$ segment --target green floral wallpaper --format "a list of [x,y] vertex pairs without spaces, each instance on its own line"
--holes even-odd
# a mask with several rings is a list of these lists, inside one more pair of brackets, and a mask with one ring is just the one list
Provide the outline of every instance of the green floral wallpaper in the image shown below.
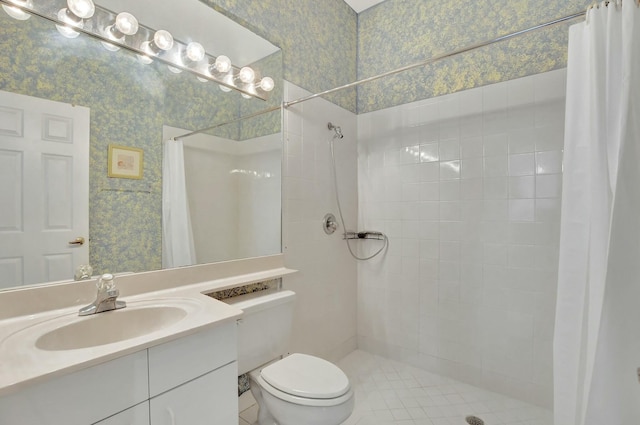
[[[246,108],[265,107],[265,101],[244,99],[235,92],[223,93],[215,83],[201,83],[188,73],[173,74],[162,64],[141,65],[134,55],[123,51],[115,53],[107,51],[96,41],[84,36],[73,39],[63,38],[51,23],[33,17],[27,21],[17,21],[0,12],[0,90],[8,91],[87,107],[91,109],[90,172],[90,260],[95,273],[152,270],[161,268],[162,125],[167,125],[194,130],[234,119]],[[107,178],[108,144],[120,144],[144,149],[144,174],[142,180]],[[260,130],[270,134],[280,131],[280,119],[266,122],[245,131],[245,137],[255,137]],[[275,54],[267,58],[265,72],[280,81],[281,55]],[[237,140],[240,136],[240,127],[226,126],[216,134]],[[278,88],[271,103],[279,104],[282,87]]]
[[[592,2],[585,0],[554,1],[550,0],[516,0],[498,3],[487,0],[464,2],[457,0],[387,0],[363,12],[358,17],[358,78],[366,78],[469,45],[583,10]],[[566,66],[568,23],[539,32],[497,44],[422,68],[359,86],[357,106],[358,114],[367,112],[475,87],[548,71]]]
[[[282,49],[285,79],[312,92],[319,92],[352,82],[356,80],[357,34],[357,14],[342,0],[268,0],[258,1],[236,0],[199,0],[225,14]],[[346,90],[330,96],[326,99],[354,112],[356,107],[355,90]]]

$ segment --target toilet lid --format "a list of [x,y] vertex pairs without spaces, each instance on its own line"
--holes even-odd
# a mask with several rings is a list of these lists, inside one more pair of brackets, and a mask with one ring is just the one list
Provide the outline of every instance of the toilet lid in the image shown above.
[[350,387],[349,380],[342,370],[333,364],[322,359],[308,355],[295,353],[262,369],[261,376],[268,384],[285,393],[305,398],[326,399],[339,397],[347,392]]

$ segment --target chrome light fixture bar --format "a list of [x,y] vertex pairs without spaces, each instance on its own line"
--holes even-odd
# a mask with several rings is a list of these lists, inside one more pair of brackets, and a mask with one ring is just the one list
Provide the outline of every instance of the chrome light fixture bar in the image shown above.
[[228,57],[221,55],[216,57],[205,52],[203,46],[196,42],[186,43],[174,39],[167,30],[157,30],[140,24],[134,16],[126,12],[116,13],[94,4],[92,0],[52,0],[44,1],[22,0],[0,0],[3,9],[12,17],[19,20],[25,20],[30,15],[35,15],[54,23],[62,35],[69,38],[77,37],[80,32],[99,40],[106,49],[113,51],[121,48],[137,54],[140,62],[147,64],[157,61],[167,65],[174,72],[185,71],[195,75],[200,81],[212,81],[218,84],[223,91],[237,90],[246,98],[258,98],[267,101],[269,93],[274,87],[274,81],[269,77],[260,78],[254,70],[248,67],[239,68],[233,65]]

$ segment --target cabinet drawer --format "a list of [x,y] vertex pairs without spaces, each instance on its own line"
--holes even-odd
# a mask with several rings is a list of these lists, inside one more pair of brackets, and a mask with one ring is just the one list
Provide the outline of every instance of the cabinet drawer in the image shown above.
[[229,323],[196,333],[149,349],[149,384],[150,396],[153,397],[236,360],[237,356],[236,322]]
[[92,424],[148,399],[148,373],[146,352],[142,351],[118,359],[37,384],[17,393],[0,398],[0,425],[51,425]]
[[149,412],[149,402],[147,401],[124,411],[109,418],[99,422],[93,425],[150,425]]
[[224,367],[200,377],[150,400],[150,416],[152,425],[180,425],[184,424],[193,425],[238,425],[238,402],[236,390],[237,384],[237,363],[233,362]]

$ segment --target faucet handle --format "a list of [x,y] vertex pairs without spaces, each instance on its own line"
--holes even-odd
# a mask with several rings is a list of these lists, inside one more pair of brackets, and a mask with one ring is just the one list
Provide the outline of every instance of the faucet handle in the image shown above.
[[107,273],[101,276],[96,285],[98,289],[99,292],[105,292],[110,291],[115,289],[114,278],[115,277],[111,274]]
[[76,268],[74,276],[74,280],[78,281],[87,279],[91,279],[91,277],[93,272],[93,268],[88,264],[84,264],[86,265],[80,265]]

